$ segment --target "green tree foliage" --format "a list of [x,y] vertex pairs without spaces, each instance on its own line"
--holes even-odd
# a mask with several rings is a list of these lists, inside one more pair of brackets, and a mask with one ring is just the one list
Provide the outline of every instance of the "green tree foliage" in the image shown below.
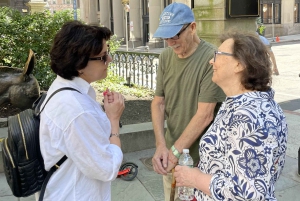
[[[53,40],[55,35],[65,22],[73,20],[73,11],[67,10],[59,11],[53,14],[48,11],[38,13],[34,13],[30,15],[24,14],[18,11],[8,7],[0,7],[0,65],[10,66],[12,67],[23,68],[28,56],[29,48],[34,51],[36,58],[36,62],[33,74],[37,79],[42,89],[47,90],[56,76],[52,71],[50,67],[50,56],[49,54]],[[114,52],[119,46],[121,41],[118,41],[114,35],[109,42],[111,52]]]
[[[74,16],[72,11],[68,10],[59,11],[53,14],[48,11],[46,11],[29,15],[21,13],[17,10],[7,7],[0,7],[0,65],[10,66],[12,67],[23,68],[27,59],[29,50],[30,48],[35,52],[36,62],[34,69],[33,74],[37,79],[42,89],[47,90],[55,78],[56,76],[52,71],[50,67],[50,49],[55,35],[65,22],[72,20]],[[145,90],[137,88],[129,88],[123,85],[124,79],[109,72],[108,76],[105,80],[96,83],[98,90],[104,90],[107,88],[127,94],[139,96],[147,96],[149,93],[147,89]],[[115,34],[108,43],[110,46],[110,52],[113,53],[118,49],[122,40],[117,40],[117,36]],[[110,63],[110,68],[113,68],[114,63]]]
[[47,89],[55,77],[50,68],[49,69],[50,60],[49,53],[54,36],[56,33],[66,21],[72,20],[73,16],[72,11],[66,10],[52,14],[48,11],[38,13],[34,13],[30,15],[23,14],[16,10],[6,7],[0,7],[0,62],[3,65],[21,68],[23,68],[28,56],[29,49],[31,49],[35,52],[36,62],[33,74],[38,80],[42,89]]

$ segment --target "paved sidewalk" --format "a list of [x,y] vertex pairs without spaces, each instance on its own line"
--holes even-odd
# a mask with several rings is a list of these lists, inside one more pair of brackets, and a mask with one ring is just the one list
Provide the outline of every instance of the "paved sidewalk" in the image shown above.
[[[298,149],[300,145],[300,79],[299,75],[300,71],[300,44],[285,44],[287,45],[275,44],[272,49],[275,55],[280,75],[278,76],[273,76],[273,87],[275,90],[275,100],[280,103],[286,115],[289,129],[288,146],[285,168],[284,167],[283,173],[276,185],[276,194],[278,201],[294,201],[299,200],[300,184],[300,176],[297,175],[298,163]],[[138,176],[132,181],[125,181],[119,178],[112,182],[112,201],[163,201],[163,189],[161,176],[157,174],[149,168],[149,165],[145,165],[153,155],[156,149],[148,149],[141,151],[128,153],[124,154],[124,162],[135,162],[138,166]],[[3,172],[0,175],[0,201],[17,201],[17,198],[13,197],[7,184]],[[281,43],[292,41],[300,41],[300,35],[290,36],[280,37]],[[19,199],[22,201],[35,201],[34,196]],[[7,132],[5,129],[0,129],[0,137]],[[158,52],[162,50],[155,50]]]

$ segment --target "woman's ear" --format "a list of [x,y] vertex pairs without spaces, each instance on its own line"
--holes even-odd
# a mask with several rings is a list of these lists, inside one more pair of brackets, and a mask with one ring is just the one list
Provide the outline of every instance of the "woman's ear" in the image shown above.
[[237,73],[241,72],[246,68],[239,62],[237,62],[236,67],[235,65],[234,72]]

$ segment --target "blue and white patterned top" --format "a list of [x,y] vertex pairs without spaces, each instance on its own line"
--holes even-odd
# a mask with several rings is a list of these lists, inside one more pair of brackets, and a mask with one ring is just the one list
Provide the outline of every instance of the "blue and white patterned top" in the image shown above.
[[195,198],[202,201],[215,200],[230,201],[253,200],[257,201],[262,200],[275,201],[275,189],[274,185],[283,169],[285,161],[285,155],[287,147],[287,135],[288,131],[286,119],[281,108],[274,100],[274,91],[270,90],[266,92],[258,92],[260,91],[246,93],[236,96],[226,98],[217,115],[214,122],[201,139],[199,145],[200,162],[198,167],[202,172],[213,175],[210,185],[211,197],[196,189],[195,192]]

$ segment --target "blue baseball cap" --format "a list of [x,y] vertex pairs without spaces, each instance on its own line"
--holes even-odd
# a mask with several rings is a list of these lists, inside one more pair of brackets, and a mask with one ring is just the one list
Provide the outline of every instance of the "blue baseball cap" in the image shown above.
[[176,2],[169,5],[165,8],[160,16],[160,19],[159,26],[153,36],[153,38],[170,38],[174,36],[181,30],[184,25],[195,21],[193,12],[192,11],[188,6],[182,3],[176,3]]

